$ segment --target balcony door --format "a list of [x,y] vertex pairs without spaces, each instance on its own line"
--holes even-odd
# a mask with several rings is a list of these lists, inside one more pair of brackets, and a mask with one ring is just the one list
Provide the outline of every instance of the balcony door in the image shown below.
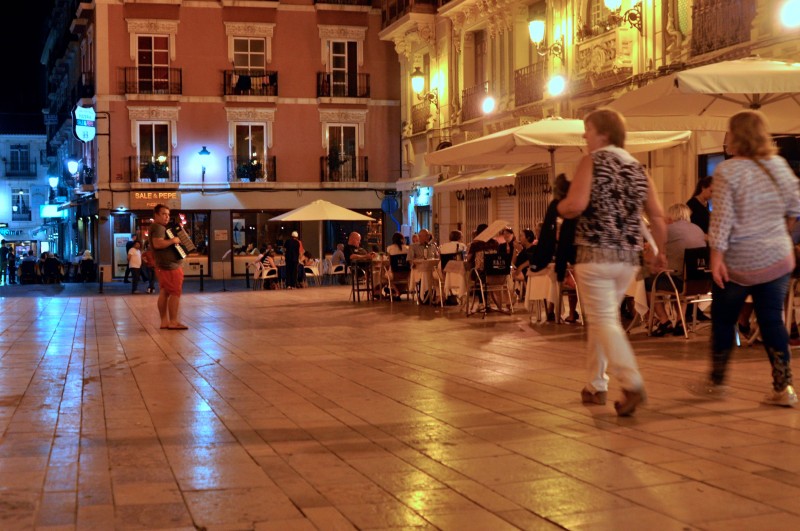
[[153,182],[164,182],[169,180],[171,159],[170,161],[169,123],[139,123],[138,127],[139,135],[139,161],[140,179]]
[[25,145],[15,144],[10,146],[10,157],[9,174],[16,175],[26,175],[30,174],[30,145]]
[[169,93],[169,35],[138,35],[137,40],[137,65],[138,87],[140,93]]
[[331,83],[331,96],[338,97],[354,96],[358,94],[357,41],[330,41],[330,55],[329,59]]
[[357,176],[357,126],[353,125],[329,125],[328,130],[328,140],[329,144],[328,163],[332,180],[354,180]]
[[234,167],[237,179],[249,182],[264,178],[266,148],[264,124],[235,124],[235,160]]

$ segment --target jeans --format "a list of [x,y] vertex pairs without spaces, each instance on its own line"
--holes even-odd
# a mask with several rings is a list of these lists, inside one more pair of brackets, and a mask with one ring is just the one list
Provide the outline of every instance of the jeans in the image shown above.
[[714,284],[712,294],[712,362],[711,379],[713,383],[719,385],[724,382],[725,373],[735,339],[735,330],[739,314],[747,296],[751,295],[763,343],[772,367],[773,385],[774,390],[781,391],[793,383],[790,364],[791,356],[788,342],[789,338],[783,319],[783,307],[787,294],[790,277],[788,274],[772,281],[752,286],[744,286],[728,281],[723,289]]
[[132,279],[132,293],[135,293],[137,291],[141,273],[141,268],[129,268]]
[[621,323],[619,309],[627,288],[639,267],[623,263],[580,263],[575,266],[579,294],[584,310],[588,330],[587,365],[589,376],[588,389],[597,392],[604,392],[608,390],[608,380],[607,371],[619,380],[622,388],[629,391],[641,391],[643,383],[631,345]]

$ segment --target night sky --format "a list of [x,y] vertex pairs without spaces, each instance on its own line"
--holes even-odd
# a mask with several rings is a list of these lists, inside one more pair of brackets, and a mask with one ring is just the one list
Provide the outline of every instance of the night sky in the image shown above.
[[53,0],[33,0],[25,2],[9,2],[4,6],[5,14],[5,26],[0,35],[0,48],[7,51],[3,62],[5,66],[3,80],[0,84],[0,112],[11,113],[40,113],[45,104],[45,76],[40,61],[46,30],[46,22],[53,5]]

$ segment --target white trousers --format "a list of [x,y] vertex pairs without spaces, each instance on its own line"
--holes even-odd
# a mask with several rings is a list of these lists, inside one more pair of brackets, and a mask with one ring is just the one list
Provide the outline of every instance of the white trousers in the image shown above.
[[630,282],[638,271],[638,267],[622,263],[580,263],[575,266],[576,276],[581,302],[586,314],[585,318],[588,330],[588,340],[587,365],[589,381],[587,387],[594,391],[608,391],[608,373],[618,379],[623,389],[637,391],[643,387],[643,383],[632,348],[620,320],[620,306]]

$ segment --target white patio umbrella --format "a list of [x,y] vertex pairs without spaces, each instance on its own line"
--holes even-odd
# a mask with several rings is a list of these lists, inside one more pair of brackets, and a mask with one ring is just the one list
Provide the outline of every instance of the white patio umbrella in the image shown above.
[[375,221],[370,217],[324,200],[315,200],[315,201],[270,219],[269,221],[292,221],[296,222],[309,221],[319,221],[320,234],[319,245],[319,257],[322,258],[322,221]]
[[678,72],[659,78],[650,84],[624,94],[609,106],[625,115],[630,129],[681,129],[713,131],[726,131],[728,118],[741,110],[754,109],[761,111],[767,117],[772,133],[800,133],[800,62],[793,63],[752,57],[744,59],[719,62]]
[[[554,118],[548,118],[533,123],[505,130],[425,155],[428,165],[461,165],[526,164],[549,163],[555,176],[555,161],[557,155],[560,162],[576,161],[586,153],[586,143],[584,137],[584,125],[583,120]],[[627,134],[625,148],[632,153],[649,151],[671,147],[688,141],[691,135],[691,131],[644,131]]]

